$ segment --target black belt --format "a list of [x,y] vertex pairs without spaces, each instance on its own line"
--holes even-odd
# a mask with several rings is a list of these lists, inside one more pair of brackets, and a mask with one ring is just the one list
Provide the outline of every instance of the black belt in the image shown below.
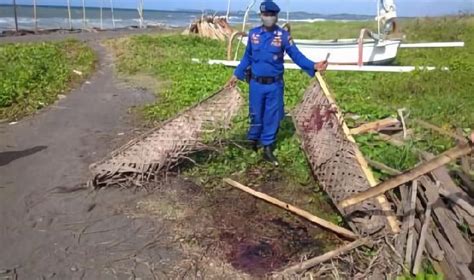
[[259,77],[254,75],[252,75],[252,79],[261,84],[272,84],[279,81],[283,80],[283,76],[271,77],[262,77],[264,76]]

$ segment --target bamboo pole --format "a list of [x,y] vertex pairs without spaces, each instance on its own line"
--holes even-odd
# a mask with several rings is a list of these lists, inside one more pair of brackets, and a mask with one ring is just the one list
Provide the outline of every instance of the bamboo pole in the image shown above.
[[227,11],[226,15],[226,19],[229,23],[230,10],[231,6],[231,0],[228,0]]
[[86,29],[87,28],[86,19],[86,13],[85,4],[85,0],[82,0],[82,8],[83,24],[83,29]]
[[111,15],[112,19],[113,29],[117,28],[116,27],[115,23],[114,10],[113,0],[110,0]]
[[35,25],[35,32],[39,31],[38,30],[37,12],[37,9],[36,0],[33,0],[33,13]]
[[14,11],[14,15],[15,27],[16,32],[19,32],[18,23],[17,8],[16,0],[13,0]]
[[72,27],[72,22],[71,7],[70,0],[67,0],[67,5],[68,15],[69,29],[72,30],[73,26]]
[[310,221],[334,232],[340,235],[353,240],[357,238],[357,235],[350,231],[318,217],[306,211],[272,197],[263,193],[254,190],[235,181],[228,178],[225,178],[223,181],[228,184],[243,191],[247,193],[263,200],[269,203],[273,204],[302,217]]
[[[361,168],[369,183],[370,187],[373,187],[377,185],[377,182],[372,172],[369,167],[367,162],[359,149],[353,136],[352,136],[348,127],[344,120],[342,113],[338,110],[336,114],[339,122],[342,126],[343,131],[346,136],[348,140],[355,144],[355,156]],[[393,213],[391,208],[385,196],[381,195],[375,197],[377,201],[385,212],[388,213],[386,217],[391,231],[394,233],[398,233],[400,230],[399,222]],[[316,77],[326,97],[332,104],[336,104],[335,100],[329,90],[325,81],[321,74],[317,71]]]
[[343,200],[339,204],[341,208],[346,208],[366,200],[383,194],[388,191],[415,179],[440,167],[458,158],[473,152],[474,147],[472,143],[464,144],[459,145],[454,148],[447,151],[437,157],[419,165],[411,170],[399,175],[376,186],[370,189]]
[[344,246],[329,252],[317,257],[307,260],[299,264],[290,267],[284,270],[281,274],[295,274],[303,272],[319,264],[346,253],[361,246],[365,245],[369,243],[369,239],[364,238],[355,241]]
[[100,3],[100,28],[102,31],[103,27],[103,10],[104,0],[101,0]]
[[350,130],[350,133],[353,135],[362,134],[371,131],[376,131],[386,127],[396,125],[400,123],[397,119],[393,118],[385,118],[387,119],[378,120],[373,122],[367,123],[357,127]]

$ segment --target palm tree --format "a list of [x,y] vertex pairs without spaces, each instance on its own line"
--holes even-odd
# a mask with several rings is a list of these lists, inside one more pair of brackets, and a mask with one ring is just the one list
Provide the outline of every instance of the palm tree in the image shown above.
[[83,16],[83,28],[86,29],[86,15],[85,4],[85,0],[82,0],[82,4]]
[[35,25],[35,32],[39,31],[38,30],[37,14],[37,11],[36,0],[33,0],[33,10]]

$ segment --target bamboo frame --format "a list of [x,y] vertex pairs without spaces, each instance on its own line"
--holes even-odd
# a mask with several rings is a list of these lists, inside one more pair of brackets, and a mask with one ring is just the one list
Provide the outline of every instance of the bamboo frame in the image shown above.
[[[383,210],[390,214],[387,215],[387,219],[390,229],[394,233],[400,232],[400,225],[387,200],[384,195],[377,195],[379,196],[374,196],[379,204],[380,204]],[[371,187],[374,187],[378,184],[364,157],[358,148],[355,151],[355,156],[359,164]],[[321,74],[317,71],[316,77],[323,91],[327,98],[331,103],[336,104],[335,100],[331,94],[324,79]],[[356,142],[344,120],[343,116],[339,109],[338,109],[336,113],[338,119],[348,140],[356,144]]]

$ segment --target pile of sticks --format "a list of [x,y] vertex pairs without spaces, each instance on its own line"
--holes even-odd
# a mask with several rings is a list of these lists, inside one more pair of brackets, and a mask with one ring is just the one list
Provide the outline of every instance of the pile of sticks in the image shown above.
[[[381,163],[369,160],[370,166],[395,177],[387,180],[368,190],[355,195],[340,202],[339,207],[344,208],[349,207],[382,194],[386,193],[396,208],[398,216],[401,222],[401,231],[397,236],[395,246],[407,270],[416,275],[422,270],[423,259],[428,259],[433,265],[436,270],[444,275],[446,279],[474,279],[469,267],[472,262],[472,239],[474,235],[474,200],[472,196],[474,192],[474,184],[471,180],[472,170],[471,156],[474,150],[474,135],[469,139],[457,134],[445,130],[423,121],[415,120],[418,125],[452,137],[458,142],[458,146],[437,156],[414,148],[415,153],[419,156],[422,162],[413,169],[403,172],[391,168]],[[351,131],[358,132],[377,131],[391,127],[406,128],[406,124],[398,124],[393,120],[384,120],[364,125]],[[402,138],[380,133],[380,138],[396,146],[404,145],[403,139],[409,134],[405,130]],[[454,161],[459,161],[461,168],[450,173],[446,165]]]
[[199,36],[223,41],[227,41],[232,35],[234,31],[230,25],[225,17],[209,16],[203,16],[191,24],[183,33],[184,35],[195,34],[199,35]]

